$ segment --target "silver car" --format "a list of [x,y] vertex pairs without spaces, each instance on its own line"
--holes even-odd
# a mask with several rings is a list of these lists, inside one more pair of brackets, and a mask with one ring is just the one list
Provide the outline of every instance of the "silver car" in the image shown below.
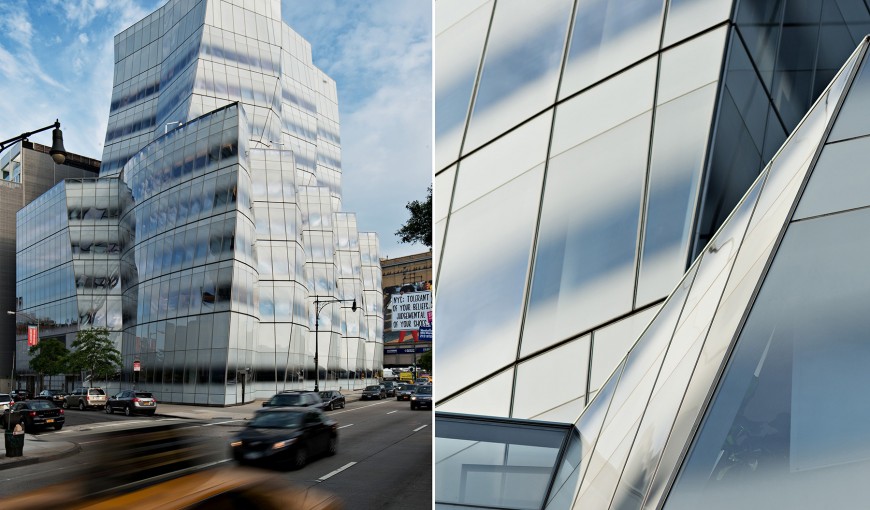
[[0,414],[6,410],[11,408],[13,403],[13,399],[11,395],[3,393],[4,394],[0,394]]

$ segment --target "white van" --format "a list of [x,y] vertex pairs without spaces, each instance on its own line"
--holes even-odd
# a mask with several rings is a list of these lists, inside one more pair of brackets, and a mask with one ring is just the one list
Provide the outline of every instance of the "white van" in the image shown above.
[[396,380],[398,376],[397,375],[397,374],[393,372],[393,370],[388,368],[384,368],[383,371],[383,380],[386,381]]

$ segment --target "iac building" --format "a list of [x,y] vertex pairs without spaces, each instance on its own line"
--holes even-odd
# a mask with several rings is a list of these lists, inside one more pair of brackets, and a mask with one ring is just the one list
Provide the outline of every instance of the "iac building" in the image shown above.
[[[318,373],[322,388],[359,386],[381,369],[383,318],[377,235],[358,232],[355,213],[342,211],[341,156],[336,83],[312,64],[311,45],[281,21],[280,1],[172,0],[115,37],[114,85],[99,179],[65,180],[17,213],[16,288],[20,311],[50,322],[60,300],[72,303],[74,328],[106,327],[124,359],[123,369],[115,378],[97,383],[110,389],[135,383],[165,402],[227,405],[251,401],[284,389],[309,388]],[[17,371],[29,372],[26,342],[18,337]],[[58,337],[70,346],[75,331]],[[142,371],[132,373],[135,360]]]

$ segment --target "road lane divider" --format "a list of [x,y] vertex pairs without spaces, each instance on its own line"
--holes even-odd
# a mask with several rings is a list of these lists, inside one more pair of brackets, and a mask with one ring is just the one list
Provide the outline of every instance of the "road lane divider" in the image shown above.
[[413,430],[413,432],[416,432],[422,430],[424,428],[428,427],[428,424],[424,425],[423,425]]
[[335,475],[351,467],[357,463],[355,462],[351,462],[331,472],[324,475],[317,479],[318,482],[322,482]]

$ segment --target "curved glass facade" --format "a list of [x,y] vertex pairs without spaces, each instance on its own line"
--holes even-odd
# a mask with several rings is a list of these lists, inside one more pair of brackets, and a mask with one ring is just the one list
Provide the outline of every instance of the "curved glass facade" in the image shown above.
[[[341,162],[336,83],[312,64],[310,45],[281,22],[280,3],[215,0],[173,0],[115,37],[115,79],[101,175],[99,180],[67,183],[20,212],[19,265],[36,264],[33,272],[23,266],[19,279],[26,306],[37,306],[48,300],[66,315],[65,288],[76,289],[78,325],[108,326],[124,360],[123,370],[109,386],[135,384],[167,402],[225,405],[251,401],[283,389],[302,388],[319,376],[322,388],[362,386],[382,368],[382,305],[377,235],[357,232],[355,214],[341,211]],[[28,234],[27,225],[55,216],[64,220],[48,222],[53,233]],[[32,257],[36,252],[58,248],[63,260]],[[324,305],[316,326],[315,300]],[[142,370],[133,374],[133,361],[139,361]],[[349,303],[355,299],[360,309],[352,311]]]

